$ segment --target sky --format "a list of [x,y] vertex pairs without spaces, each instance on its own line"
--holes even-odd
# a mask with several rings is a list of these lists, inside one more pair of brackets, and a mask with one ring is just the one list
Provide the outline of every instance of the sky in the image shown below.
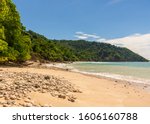
[[45,36],[51,39],[81,39],[100,42],[105,42],[121,46],[122,47],[126,47],[143,56],[150,59],[150,9],[149,4],[150,6],[150,0],[13,0],[17,7],[17,9],[21,15],[21,19],[22,23],[26,26],[27,30],[32,30]]

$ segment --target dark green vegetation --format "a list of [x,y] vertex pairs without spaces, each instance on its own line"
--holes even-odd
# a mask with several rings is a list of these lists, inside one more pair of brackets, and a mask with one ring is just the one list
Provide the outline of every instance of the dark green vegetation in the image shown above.
[[20,21],[20,17],[18,11],[17,13],[15,5],[12,2],[11,0],[0,0],[0,62],[6,62],[10,61],[17,62],[23,62],[30,59],[43,61],[43,60],[60,62],[67,61],[147,61],[147,60],[140,56],[125,48],[120,48],[109,44],[93,42],[89,42],[81,40],[76,41],[68,40],[60,40],[62,41],[54,40],[50,40],[41,35],[36,33],[32,31],[26,31],[25,28]]
[[13,4],[11,0],[0,0],[0,61],[14,61],[21,62],[30,59],[30,48],[31,42],[30,38],[27,33],[26,35],[25,29],[21,23],[19,14],[16,10],[16,8],[14,4]]
[[148,61],[142,57],[138,55],[126,48],[122,48],[114,46],[109,44],[103,43],[94,42],[90,42],[82,40],[50,40],[41,35],[38,34],[32,31],[28,31],[29,35],[30,33],[32,44],[32,57],[38,59],[42,59],[52,61]]

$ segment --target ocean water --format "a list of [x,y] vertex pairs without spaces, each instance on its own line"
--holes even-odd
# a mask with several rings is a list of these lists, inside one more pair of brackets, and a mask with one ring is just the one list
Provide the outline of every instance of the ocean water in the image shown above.
[[76,62],[71,64],[68,66],[72,66],[74,71],[80,72],[85,74],[89,74],[93,75],[106,77],[116,79],[128,81],[137,83],[141,83],[150,84],[150,62]]

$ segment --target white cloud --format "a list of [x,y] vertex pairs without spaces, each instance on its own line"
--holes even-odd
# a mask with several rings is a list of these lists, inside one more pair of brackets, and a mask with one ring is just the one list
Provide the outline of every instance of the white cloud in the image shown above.
[[76,32],[75,37],[78,39],[93,41],[108,43],[121,47],[125,47],[142,56],[150,60],[150,34],[140,34],[138,33],[131,35],[121,38],[117,38],[108,40],[100,36],[93,34],[88,34],[81,32]]
[[105,42],[107,40],[104,38],[100,38],[95,41],[99,42]]
[[104,41],[106,42],[117,46],[124,47],[125,47],[135,52],[136,53],[137,53],[142,56],[150,60],[150,34],[133,34],[135,35],[126,36],[128,37],[118,38]]
[[79,39],[87,40],[91,38],[94,39],[99,39],[100,37],[94,34],[88,34],[81,32],[76,32],[75,37]]
[[100,37],[100,36],[93,34],[87,34],[83,32],[76,32],[75,37],[79,39],[86,40],[91,40],[100,42],[105,41],[105,39]]

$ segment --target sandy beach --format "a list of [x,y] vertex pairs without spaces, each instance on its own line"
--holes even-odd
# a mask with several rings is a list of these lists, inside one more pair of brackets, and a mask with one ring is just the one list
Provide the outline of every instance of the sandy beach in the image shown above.
[[[119,106],[125,106],[129,107],[134,106],[150,106],[150,91],[148,90],[149,86],[145,85],[141,85],[141,86],[133,84],[128,82],[124,82],[102,78],[98,78],[93,76],[80,74],[81,73],[72,72],[65,70],[49,68],[44,68],[24,67],[0,67],[0,82],[5,82],[0,84],[1,91],[0,100],[0,106],[8,107],[9,106],[26,106],[30,107],[34,106],[38,106],[67,107],[101,107],[108,106],[106,107]],[[20,86],[17,91],[17,84],[13,84],[8,88],[6,84],[8,80],[12,80],[11,74],[14,74],[14,80],[17,74],[20,76],[20,72],[23,75],[34,75],[31,77],[31,81],[28,78],[28,76],[26,76],[29,83],[23,85],[29,88],[25,88],[27,92],[24,93],[24,89],[21,89],[21,84],[18,85]],[[56,83],[54,88],[52,90],[52,85],[46,85],[41,80],[41,86],[38,81],[39,88],[33,83],[37,82],[30,83],[32,80],[32,78],[37,75],[39,75],[38,77],[46,75],[46,77],[42,79],[46,80],[51,81],[50,78],[56,79],[60,81],[58,82],[64,81],[64,83]],[[25,96],[19,96],[23,92]],[[9,98],[13,93],[14,97]],[[52,77],[47,78],[47,76],[52,76]],[[45,90],[43,90],[45,85],[46,86]],[[25,78],[21,78],[19,79],[23,80]],[[8,74],[9,78],[6,78]],[[12,84],[14,81],[10,81]],[[19,92],[18,94],[15,92]]]

